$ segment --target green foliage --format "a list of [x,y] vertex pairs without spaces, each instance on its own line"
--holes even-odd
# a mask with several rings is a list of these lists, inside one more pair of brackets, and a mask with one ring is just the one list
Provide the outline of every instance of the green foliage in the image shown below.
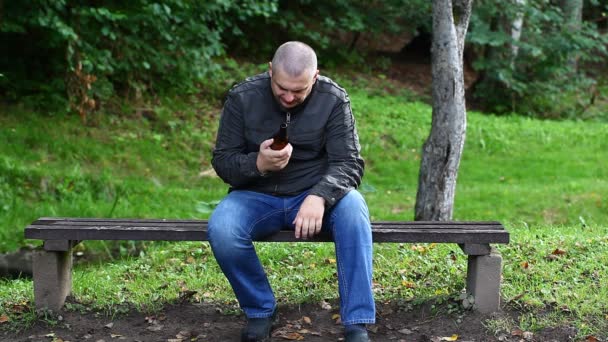
[[[531,0],[517,7],[513,2],[482,1],[475,4],[468,39],[476,52],[474,66],[482,74],[481,81],[475,86],[474,97],[489,110],[501,113],[515,112],[545,118],[572,118],[583,117],[583,113],[592,105],[597,93],[598,76],[596,72],[586,72],[584,67],[590,63],[603,61],[607,54],[608,37],[600,33],[595,23],[583,21],[578,28],[567,19],[562,10],[554,3],[542,0]],[[519,15],[523,15],[523,29],[520,40],[516,41],[511,37],[511,22]],[[518,52],[515,57],[512,52],[512,46],[517,46]]]
[[354,1],[348,0],[327,1],[317,0],[279,0],[277,16],[261,17],[252,18],[247,24],[247,40],[232,41],[236,52],[249,55],[253,53],[271,56],[278,44],[288,40],[301,40],[310,44],[322,55],[321,62],[339,64],[353,57],[351,54],[357,39],[363,34],[374,36],[412,31],[419,27],[430,28],[430,2],[422,0],[411,1],[405,0],[391,0],[382,2],[358,0]]
[[[48,1],[37,0],[25,2],[7,2],[3,9],[4,13],[0,34],[0,70],[4,75],[0,80],[0,92],[14,99],[29,95],[60,95],[73,91],[70,87],[86,87],[91,96],[103,99],[117,91],[136,98],[143,93],[169,90],[176,92],[193,90],[196,84],[202,77],[218,70],[219,66],[214,58],[225,54],[223,37],[227,35],[239,36],[243,33],[238,26],[256,16],[268,16],[277,10],[275,1],[200,1],[168,0],[160,3],[149,0],[104,2],[103,7],[89,2]],[[70,85],[64,82],[65,76],[79,69],[80,64],[85,74],[95,76],[98,80],[92,83],[92,90],[81,84]]]

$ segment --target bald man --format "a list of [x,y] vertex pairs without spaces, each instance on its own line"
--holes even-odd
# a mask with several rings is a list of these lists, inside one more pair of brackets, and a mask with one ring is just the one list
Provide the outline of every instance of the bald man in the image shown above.
[[[293,230],[297,239],[308,239],[323,231],[331,232],[335,244],[340,304],[341,321],[345,328],[345,342],[370,341],[365,325],[375,323],[375,306],[372,291],[372,238],[368,209],[364,199],[356,189],[360,184],[365,164],[360,155],[360,146],[349,99],[346,91],[329,78],[319,75],[315,51],[303,42],[286,42],[276,50],[267,72],[248,78],[230,90],[224,103],[212,163],[218,175],[230,186],[228,195],[217,206],[209,220],[208,237],[214,256],[231,285],[242,309],[247,317],[247,325],[241,333],[241,341],[269,341],[272,326],[277,314],[277,304],[269,282],[252,243],[284,229]],[[273,135],[281,124],[287,124],[289,143],[281,150],[271,149]]]

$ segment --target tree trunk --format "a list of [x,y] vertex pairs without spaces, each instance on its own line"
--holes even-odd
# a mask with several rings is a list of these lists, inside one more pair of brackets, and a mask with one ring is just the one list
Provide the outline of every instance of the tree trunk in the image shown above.
[[[561,0],[561,7],[568,29],[572,32],[580,30],[582,23],[583,0]],[[568,62],[572,72],[577,72],[578,57],[577,55],[571,53]]]
[[511,36],[512,40],[511,47],[511,62],[513,67],[516,58],[518,54],[519,47],[517,43],[520,41],[523,25],[524,11],[524,7],[526,4],[526,0],[512,0],[517,9],[516,15],[511,24]]
[[432,59],[432,124],[429,136],[424,144],[420,171],[415,213],[415,220],[452,220],[457,174],[465,139],[466,127],[466,114],[463,67],[463,54],[465,38],[471,13],[472,0],[433,0],[433,31],[431,55]]

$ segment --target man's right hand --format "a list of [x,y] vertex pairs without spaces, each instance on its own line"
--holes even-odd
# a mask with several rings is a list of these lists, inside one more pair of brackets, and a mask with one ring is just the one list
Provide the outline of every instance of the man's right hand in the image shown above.
[[265,174],[263,173],[278,171],[286,167],[288,163],[292,153],[293,148],[291,144],[288,144],[281,150],[276,151],[271,149],[270,146],[274,140],[272,138],[262,142],[260,146],[259,152],[257,158],[256,165],[260,173]]

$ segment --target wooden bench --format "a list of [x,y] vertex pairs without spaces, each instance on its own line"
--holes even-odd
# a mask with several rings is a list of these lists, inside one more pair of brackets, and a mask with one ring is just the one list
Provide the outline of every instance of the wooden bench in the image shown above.
[[[69,218],[40,218],[25,228],[25,238],[45,240],[43,246],[36,251],[33,258],[33,270],[34,296],[36,307],[40,309],[60,310],[71,291],[72,279],[72,247],[84,240],[143,240],[182,241],[207,241],[207,220],[127,219]],[[509,244],[509,234],[499,222],[425,222],[421,221],[407,222],[372,222],[373,241],[377,243],[457,243],[468,257],[466,288],[467,295],[473,299],[474,308],[483,313],[489,313],[499,310],[502,256],[489,244]],[[282,231],[262,241],[275,242],[327,242],[332,241],[330,234],[321,234],[312,239],[307,240],[295,239],[292,231]]]

